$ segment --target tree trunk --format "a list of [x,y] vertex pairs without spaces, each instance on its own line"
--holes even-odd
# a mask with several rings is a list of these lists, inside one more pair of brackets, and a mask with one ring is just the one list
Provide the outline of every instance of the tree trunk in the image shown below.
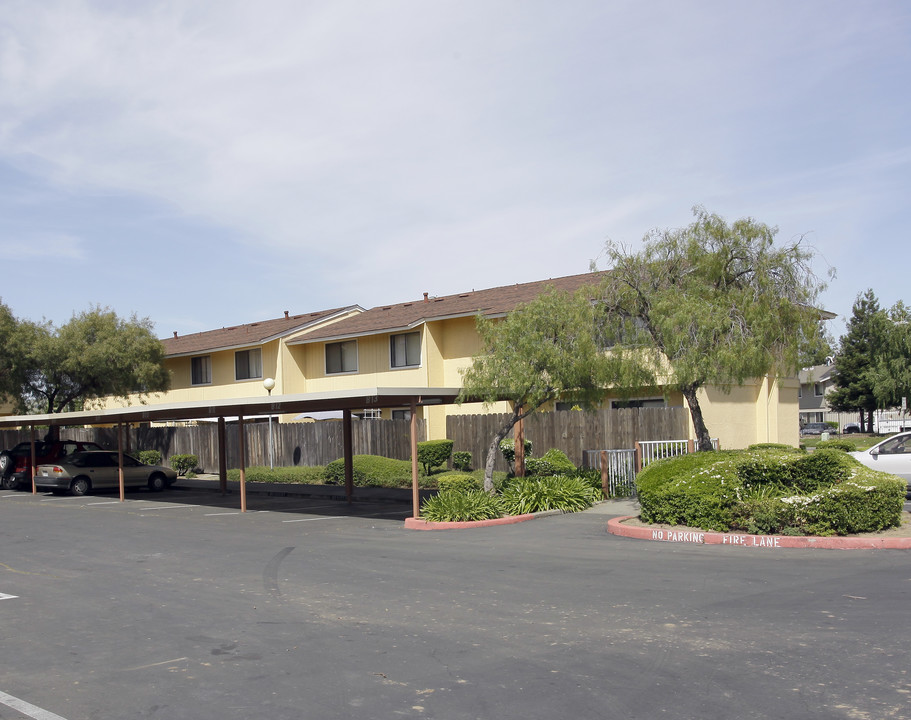
[[699,384],[694,383],[689,385],[681,386],[681,391],[689,407],[695,431],[697,448],[698,451],[711,451],[713,448],[710,435],[705,424],[697,396],[697,392]]
[[507,424],[496,433],[491,444],[488,449],[485,468],[484,490],[489,493],[494,493],[494,487],[492,478],[494,465],[495,463],[500,442],[505,438],[515,425],[519,418],[515,411]]

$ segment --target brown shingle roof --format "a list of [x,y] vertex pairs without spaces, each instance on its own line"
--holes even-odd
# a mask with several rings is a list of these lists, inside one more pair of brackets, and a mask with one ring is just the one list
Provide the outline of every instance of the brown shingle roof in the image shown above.
[[440,297],[426,297],[420,300],[392,305],[379,306],[327,326],[315,329],[288,344],[301,344],[333,338],[350,337],[392,331],[416,326],[424,322],[450,317],[473,316],[479,313],[490,316],[506,314],[521,304],[531,301],[549,287],[559,290],[573,292],[584,285],[596,283],[602,275],[601,271],[463,293]]
[[247,324],[196,333],[188,335],[172,337],[161,339],[168,357],[215,351],[215,350],[261,344],[270,339],[287,335],[350,310],[358,309],[356,305],[343,308],[338,308],[305,314],[291,315],[286,313],[284,317]]

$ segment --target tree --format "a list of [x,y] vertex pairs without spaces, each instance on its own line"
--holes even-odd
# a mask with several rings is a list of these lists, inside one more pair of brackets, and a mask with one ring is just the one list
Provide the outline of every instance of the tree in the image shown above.
[[799,365],[801,346],[819,335],[821,312],[813,307],[823,286],[810,267],[815,254],[798,239],[778,248],[773,241],[778,230],[748,217],[729,224],[721,217],[697,206],[693,210],[696,221],[682,229],[653,230],[645,236],[643,249],[636,254],[610,241],[604,250],[609,263],[601,293],[606,339],[613,343],[612,353],[619,363],[621,386],[656,385],[679,390],[688,404],[700,451],[713,447],[696,393],[708,383],[728,390],[735,384],[771,373],[793,373]]
[[15,354],[21,358],[21,365],[18,369],[21,395],[33,410],[51,414],[82,407],[86,402],[110,396],[121,398],[137,393],[142,399],[150,393],[167,390],[170,384],[170,376],[163,363],[165,350],[153,333],[150,321],[133,316],[128,320],[120,319],[111,309],[96,307],[72,317],[70,321],[58,329],[50,323],[19,322],[12,341]]
[[574,402],[585,408],[594,408],[603,397],[607,368],[596,337],[595,310],[591,301],[592,288],[572,294],[558,292],[551,288],[534,300],[517,308],[501,320],[478,316],[476,323],[482,346],[469,367],[462,371],[463,386],[458,401],[510,402],[512,410],[506,422],[496,433],[487,452],[484,487],[490,493],[493,489],[492,474],[500,442],[518,422],[559,397]]
[[864,294],[857,297],[852,309],[852,316],[848,322],[846,334],[842,336],[837,356],[834,377],[837,388],[826,396],[831,409],[841,412],[860,412],[861,431],[873,432],[873,411],[878,407],[873,373],[886,343],[889,322],[886,313],[882,310],[872,289],[868,289]]
[[3,350],[0,354],[0,401],[12,399],[18,406],[19,400],[18,395],[20,387],[19,371],[21,367],[21,360],[16,349],[15,337],[18,325],[16,320],[9,308],[0,300],[0,346]]
[[885,338],[870,373],[875,397],[881,407],[901,407],[902,399],[911,397],[911,310],[900,301],[889,310]]

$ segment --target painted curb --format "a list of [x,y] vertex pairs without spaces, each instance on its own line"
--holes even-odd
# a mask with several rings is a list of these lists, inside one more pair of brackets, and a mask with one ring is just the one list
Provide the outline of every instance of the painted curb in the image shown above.
[[544,516],[556,514],[563,514],[562,511],[556,510],[500,518],[476,521],[456,522],[432,522],[420,518],[410,517],[405,519],[405,529],[420,530],[435,530],[468,529],[513,524]]
[[734,547],[744,547],[768,549],[794,548],[833,549],[911,549],[911,537],[820,537],[798,536],[759,535],[723,533],[694,530],[680,531],[625,525],[624,521],[635,518],[635,516],[622,516],[609,519],[607,525],[608,532],[617,536],[662,542],[698,544],[726,545]]

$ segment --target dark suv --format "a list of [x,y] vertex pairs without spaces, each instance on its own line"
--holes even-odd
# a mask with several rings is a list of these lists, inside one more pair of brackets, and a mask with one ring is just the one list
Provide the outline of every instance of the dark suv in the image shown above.
[[[15,489],[31,483],[31,442],[21,442],[10,450],[0,452],[0,486],[4,489]],[[62,459],[74,453],[89,450],[104,450],[101,446],[94,442],[62,440],[53,442],[40,441],[35,443],[35,457],[36,465],[52,463]]]

